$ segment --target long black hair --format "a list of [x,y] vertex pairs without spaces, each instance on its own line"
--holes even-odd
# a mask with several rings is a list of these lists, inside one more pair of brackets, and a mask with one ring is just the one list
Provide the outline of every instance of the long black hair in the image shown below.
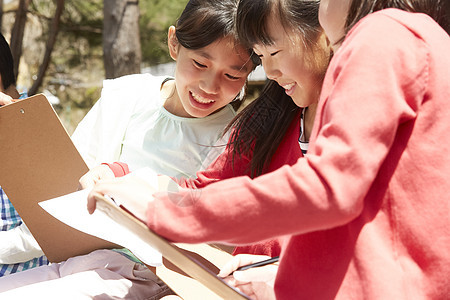
[[16,81],[14,73],[13,63],[13,59],[9,45],[6,40],[2,34],[0,34],[0,71],[2,83],[3,87],[5,90],[12,85],[16,86]]
[[[269,164],[273,155],[282,141],[287,130],[294,118],[299,115],[300,109],[277,83],[272,80],[268,80],[260,96],[240,112],[226,129],[233,128],[230,139],[229,149],[233,161],[237,156],[246,155],[251,157],[249,172],[252,178],[261,175]],[[285,29],[293,29],[309,51],[310,58],[320,54],[312,53],[316,46],[316,42],[323,32],[318,21],[319,0],[240,0],[236,16],[236,31],[241,42],[248,47],[252,47],[257,44],[272,45],[274,37],[268,34],[268,22],[272,13],[276,14]],[[326,55],[327,63],[330,56]],[[323,76],[326,71],[324,67]]]

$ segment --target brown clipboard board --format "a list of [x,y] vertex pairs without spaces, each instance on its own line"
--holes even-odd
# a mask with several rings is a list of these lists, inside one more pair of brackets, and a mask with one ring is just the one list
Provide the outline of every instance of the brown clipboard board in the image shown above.
[[[115,204],[110,200],[100,195],[95,196],[97,201],[96,208],[103,212],[116,222],[128,228],[134,232],[145,242],[161,253],[163,257],[186,274],[197,281],[223,299],[237,299],[235,300],[249,299],[246,295],[234,289],[217,276],[215,272],[210,269],[199,254],[199,247],[210,247],[206,244],[194,245],[189,249],[195,251],[194,255],[188,255],[189,247],[183,249],[174,244],[169,242],[149,229],[144,223]],[[157,275],[164,281],[180,296],[184,299],[189,299],[192,294],[196,295],[196,299],[201,299],[192,288],[188,290],[184,287],[180,287],[176,284],[172,285],[173,278],[168,278],[173,275],[159,271],[157,266]]]
[[97,249],[114,248],[119,246],[103,240],[81,232],[61,222],[49,214],[38,205],[39,202],[77,191],[79,178],[89,170],[87,166],[78,152],[53,108],[44,95],[40,94],[0,108],[0,184],[15,208],[46,255],[50,262],[60,262],[75,256],[87,254]]

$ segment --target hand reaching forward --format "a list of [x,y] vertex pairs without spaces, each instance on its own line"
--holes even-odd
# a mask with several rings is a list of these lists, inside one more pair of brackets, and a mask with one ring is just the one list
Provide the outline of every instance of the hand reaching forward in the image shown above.
[[233,257],[221,270],[218,276],[223,277],[227,283],[233,286],[253,299],[261,300],[266,299],[275,299],[274,287],[274,283],[278,267],[278,263],[268,265],[264,266],[251,268],[244,271],[236,271],[239,267],[264,260],[265,260],[271,257],[260,255],[240,254]]
[[119,204],[123,206],[138,218],[146,223],[147,218],[146,213],[148,203],[152,200],[152,195],[156,189],[144,180],[134,176],[125,176],[119,178],[103,180],[99,181],[88,195],[88,202],[87,204],[88,212],[92,214],[95,210],[96,206],[96,202],[95,195],[106,195],[112,198]]
[[91,169],[79,179],[79,189],[82,189],[93,188],[95,184],[101,180],[113,179],[116,177],[115,176],[112,170],[106,165],[100,165]]

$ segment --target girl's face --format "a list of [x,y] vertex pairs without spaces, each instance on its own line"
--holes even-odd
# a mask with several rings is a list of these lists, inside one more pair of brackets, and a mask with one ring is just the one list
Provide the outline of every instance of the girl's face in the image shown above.
[[203,48],[195,50],[186,49],[178,43],[175,36],[175,27],[169,28],[169,50],[172,58],[177,61],[175,75],[176,92],[173,96],[172,103],[173,108],[171,112],[182,117],[205,117],[216,111],[232,101],[240,92],[246,82],[247,76],[251,71],[253,66],[248,53],[243,47],[235,43],[234,39],[230,37],[222,38]]
[[[326,71],[327,63],[326,61],[315,63],[311,61],[311,55],[306,55],[307,51],[301,40],[293,33],[287,33],[277,18],[270,17],[268,21],[268,32],[275,44],[269,46],[258,44],[253,47],[254,51],[260,58],[267,77],[277,82],[293,100],[296,105],[300,107],[306,107],[318,101],[323,75]],[[326,47],[326,42],[324,37],[319,40],[324,43],[323,47]]]
[[344,29],[347,16],[352,0],[320,0],[319,16],[319,20],[321,25],[329,39],[334,50],[338,50],[337,49],[340,45],[339,43],[344,36]]

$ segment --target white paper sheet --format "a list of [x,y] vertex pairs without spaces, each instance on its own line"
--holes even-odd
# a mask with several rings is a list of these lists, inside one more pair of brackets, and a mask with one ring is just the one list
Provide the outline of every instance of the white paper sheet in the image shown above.
[[87,196],[90,190],[83,190],[45,201],[38,204],[49,213],[64,223],[83,232],[109,241],[122,246],[126,245],[129,250],[144,263],[153,266],[160,266],[162,263],[162,257],[160,253],[144,242],[136,235],[131,231],[115,222],[101,211],[97,209],[91,216],[87,210]]

